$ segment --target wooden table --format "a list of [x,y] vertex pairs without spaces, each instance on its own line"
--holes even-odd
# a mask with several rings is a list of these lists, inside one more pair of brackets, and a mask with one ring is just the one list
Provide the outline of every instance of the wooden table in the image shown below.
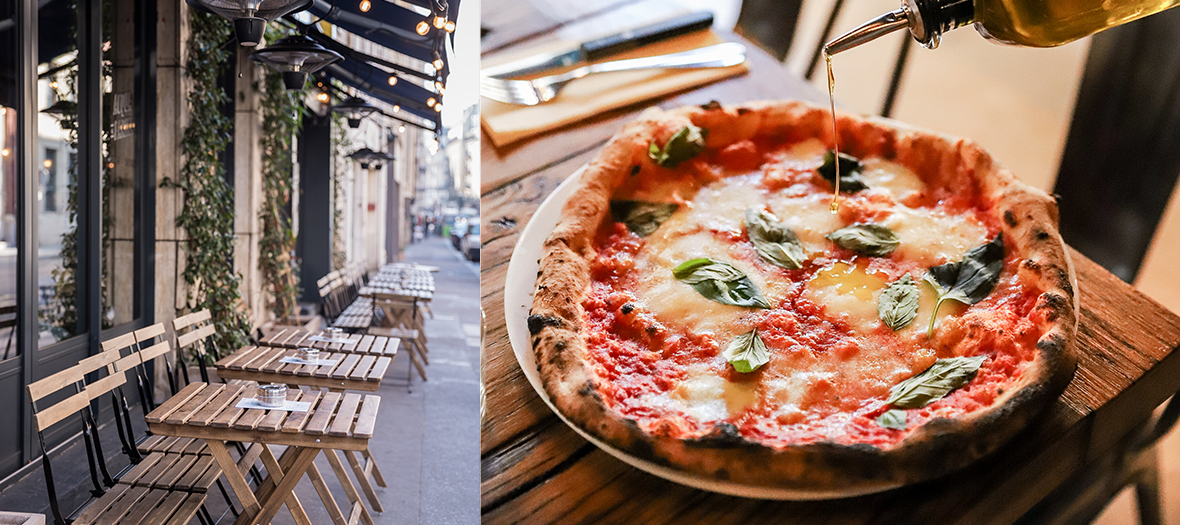
[[[360,521],[368,525],[373,523],[344,470],[331,460],[335,450],[366,450],[374,430],[380,398],[372,395],[346,394],[293,390],[288,393],[288,400],[311,402],[309,412],[293,412],[234,408],[241,398],[254,396],[254,388],[237,385],[193,383],[146,415],[150,432],[158,435],[200,438],[206,440],[210,452],[221,468],[244,510],[234,524],[268,524],[282,505],[286,504],[297,524],[310,525],[310,520],[294,492],[295,485],[306,471],[335,525],[352,525]],[[353,503],[347,516],[341,512],[313,461],[321,450],[325,451],[337,475]],[[244,475],[260,457],[269,473],[255,491],[250,488]],[[225,446],[231,441],[253,444],[240,460],[235,460]],[[287,450],[277,459],[270,450],[270,445],[287,445]]]
[[333,343],[312,340],[311,337],[330,337],[324,333],[291,328],[277,331],[263,338],[259,343],[263,346],[294,349],[301,347],[310,347],[325,351],[337,353],[373,355],[394,357],[400,345],[400,339],[395,337],[355,334],[344,334],[337,339],[349,339],[349,343]]
[[[1155,407],[1180,388],[1180,318],[1074,251],[1080,291],[1079,368],[1064,394],[1035,423],[998,452],[968,468],[935,481],[853,499],[811,502],[775,502],[731,497],[691,489],[642,472],[601,451],[566,427],[536,395],[514,358],[504,323],[503,286],[510,256],[520,232],[545,197],[562,181],[587,161],[624,122],[633,119],[642,106],[615,112],[499,150],[485,136],[482,145],[482,305],[487,317],[486,362],[487,414],[482,427],[481,503],[484,523],[900,523],[1010,523],[1147,419]],[[490,31],[483,40],[485,51],[526,45],[593,32],[586,28],[622,27],[678,14],[668,3],[655,1],[606,5],[564,0],[549,3],[484,0],[482,24]],[[798,98],[826,103],[825,95],[788,73],[773,59],[752,47],[750,74],[658,101],[662,107],[762,99]]]
[[[322,353],[319,359],[336,361],[330,365],[303,365],[280,362],[282,358],[296,356],[299,350],[260,346],[247,346],[214,363],[220,378],[292,385],[326,389],[330,392],[342,393],[346,391],[377,391],[393,356],[385,356],[337,353]],[[361,463],[352,451],[345,449],[344,454],[374,511],[383,512],[383,507],[369,478],[370,474],[379,487],[387,486],[382,474],[369,450],[365,449],[362,453],[365,463]],[[332,462],[339,463],[336,451],[325,451],[325,456]]]
[[393,354],[322,353],[319,359],[336,360],[335,364],[321,366],[284,363],[279,361],[285,357],[297,356],[298,350],[279,347],[257,346],[247,346],[216,362],[217,373],[219,378],[290,384],[338,390],[377,391],[388,367],[397,351],[395,344]]

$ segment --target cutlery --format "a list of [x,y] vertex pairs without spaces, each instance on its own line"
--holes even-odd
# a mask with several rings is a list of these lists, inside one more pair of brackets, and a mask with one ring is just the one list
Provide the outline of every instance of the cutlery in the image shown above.
[[506,80],[480,76],[480,96],[505,103],[531,106],[552,100],[571,81],[591,74],[642,69],[699,68],[729,67],[745,62],[745,46],[739,43],[729,42],[677,53],[599,63],[580,67],[565,73],[528,80]]
[[498,78],[510,78],[528,75],[585,62],[600,60],[613,55],[659,41],[709,28],[713,22],[713,14],[709,12],[696,12],[582,43],[572,50],[541,53],[496,66],[484,69],[480,75]]

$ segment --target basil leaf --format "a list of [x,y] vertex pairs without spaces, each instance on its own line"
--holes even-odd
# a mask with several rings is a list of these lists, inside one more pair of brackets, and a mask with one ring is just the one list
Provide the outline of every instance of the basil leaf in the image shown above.
[[770,308],[769,304],[750,280],[742,271],[727,263],[705,258],[698,258],[684,262],[672,270],[675,278],[691,286],[708,299],[724,304],[747,307]]
[[617,222],[624,222],[630,231],[641,237],[645,237],[656,231],[662,223],[666,221],[680,206],[675,203],[657,203],[633,200],[611,200],[610,207],[613,219]]
[[907,414],[904,410],[896,409],[890,409],[877,418],[876,421],[881,427],[899,430],[905,430],[907,427]]
[[705,137],[707,131],[690,124],[677,132],[668,139],[663,148],[658,147],[654,142],[650,144],[648,153],[649,157],[661,167],[674,168],[680,163],[696,156],[705,149]]
[[900,239],[895,232],[884,226],[877,224],[854,224],[829,233],[826,238],[832,241],[839,246],[868,256],[883,257],[893,252],[900,245]]
[[[839,153],[839,171],[840,175],[839,190],[843,193],[852,193],[869,188],[860,175],[863,167],[859,159],[844,153]],[[836,184],[836,156],[834,150],[828,150],[824,157],[824,162],[817,170],[820,175],[834,185]]]
[[1002,234],[998,234],[993,240],[986,244],[974,248],[967,252],[961,261],[931,267],[924,280],[933,287],[939,296],[931,316],[928,337],[932,336],[935,319],[938,309],[945,300],[954,300],[967,305],[972,305],[984,299],[992,290],[997,282],[1003,267],[1004,249]]
[[924,407],[944,397],[951,392],[967,384],[974,376],[987,357],[982,355],[973,357],[958,357],[938,360],[926,370],[894,386],[886,403],[904,409]]
[[878,312],[882,321],[894,331],[898,330],[910,324],[916,317],[919,304],[919,293],[917,285],[908,274],[890,284],[880,297],[878,303]]
[[754,371],[769,361],[768,350],[756,329],[748,333],[736,337],[727,347],[722,354],[735,370],[742,373],[748,373]]
[[797,236],[793,231],[778,221],[777,217],[765,210],[752,208],[746,210],[746,224],[749,237],[759,255],[768,261],[776,265],[787,269],[796,270],[801,268],[801,262],[805,256],[803,249]]

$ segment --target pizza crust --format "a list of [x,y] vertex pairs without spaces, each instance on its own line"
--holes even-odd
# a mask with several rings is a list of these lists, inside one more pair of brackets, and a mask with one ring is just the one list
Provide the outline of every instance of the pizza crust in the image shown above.
[[859,157],[878,156],[903,164],[921,175],[928,185],[942,185],[957,193],[979,194],[999,219],[1008,251],[1021,254],[1018,272],[1042,291],[1036,306],[1050,323],[1037,345],[1037,354],[1016,384],[998,397],[993,405],[958,418],[929,420],[888,450],[865,444],[810,443],[777,449],[743,439],[731,423],[719,423],[703,438],[687,440],[647,434],[634,422],[609,409],[599,396],[582,337],[582,302],[589,287],[595,235],[609,213],[609,199],[638,165],[642,171],[657,169],[646,153],[648,143],[661,141],[689,123],[708,129],[707,148],[718,149],[737,141],[768,135],[787,143],[814,137],[831,144],[831,115],[823,108],[800,102],[765,102],[725,108],[715,104],[666,111],[652,108],[623,128],[603,149],[582,175],[582,185],[563,208],[561,221],[544,244],[533,307],[527,320],[540,375],[549,398],[566,418],[603,442],[640,458],[701,477],[793,491],[801,498],[821,498],[867,493],[933,478],[961,468],[996,449],[1024,427],[1062,392],[1075,371],[1076,282],[1064,242],[1057,231],[1057,208],[1050,196],[1021,182],[974,142],[914,129],[891,120],[838,113],[841,149]]

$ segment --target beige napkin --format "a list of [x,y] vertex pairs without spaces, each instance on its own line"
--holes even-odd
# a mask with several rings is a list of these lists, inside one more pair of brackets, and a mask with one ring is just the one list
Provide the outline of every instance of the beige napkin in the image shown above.
[[[553,101],[534,106],[514,105],[481,98],[481,123],[492,142],[499,147],[611,110],[744,73],[749,69],[744,63],[724,68],[676,69],[653,69],[595,74],[570,82]],[[645,46],[642,48],[610,57],[606,61],[659,55],[684,51],[721,43],[722,39],[712,31],[702,31]],[[489,67],[542,52],[572,48],[570,42],[558,42],[484,59],[483,67]],[[557,73],[562,70],[553,70],[541,75]]]

